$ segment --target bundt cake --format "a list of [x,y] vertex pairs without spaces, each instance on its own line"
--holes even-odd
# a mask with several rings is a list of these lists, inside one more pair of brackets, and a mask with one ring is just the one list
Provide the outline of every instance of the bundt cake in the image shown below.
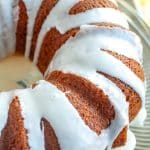
[[144,106],[145,104],[145,80],[142,65],[142,47],[141,42],[138,36],[130,30],[124,14],[119,10],[115,0],[17,0],[6,0],[0,2],[0,57],[3,58],[17,52],[24,54],[28,58],[39,68],[45,79],[37,82],[29,88],[4,92],[0,93],[0,150],[26,150],[30,149],[37,150],[60,150],[102,150],[125,146],[124,149],[132,149],[135,145],[135,141],[126,147],[126,143],[130,141],[127,135],[132,133],[129,130],[129,122],[136,123],[143,123],[146,114]]

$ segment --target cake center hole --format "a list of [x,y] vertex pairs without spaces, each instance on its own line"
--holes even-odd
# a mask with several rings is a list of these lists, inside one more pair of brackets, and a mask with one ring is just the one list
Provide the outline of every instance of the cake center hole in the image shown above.
[[0,61],[0,91],[10,90],[16,88],[23,88],[30,87],[30,85],[41,79],[43,79],[42,75],[36,66],[29,60],[22,55],[17,53],[4,59]]

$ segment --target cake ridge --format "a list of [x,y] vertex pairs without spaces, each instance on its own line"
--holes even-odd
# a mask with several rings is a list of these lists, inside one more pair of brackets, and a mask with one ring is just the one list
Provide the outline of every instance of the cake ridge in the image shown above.
[[[34,28],[33,33],[31,46],[29,46],[30,48],[30,53],[29,51],[30,55],[30,58],[33,59],[33,54],[31,54],[35,52],[34,51],[36,44],[39,32],[41,28],[43,23],[47,17],[47,16],[56,4],[57,2],[57,0],[43,0],[39,10],[38,11],[34,25]],[[29,57],[29,54],[28,55]]]
[[[12,55],[10,54],[14,53],[15,49],[11,49],[13,48],[12,47],[14,48],[15,44],[15,31],[14,33],[15,28],[12,15],[9,15],[13,12],[12,3],[11,3],[8,1],[2,1],[0,4],[0,20],[1,18],[0,25],[0,46],[1,50],[0,53],[0,57],[1,59],[6,57],[8,55]],[[5,11],[5,13],[5,17],[4,15],[3,17],[3,13]],[[7,11],[4,10],[6,9],[6,8],[7,5]],[[6,15],[7,19],[5,19],[5,18]]]

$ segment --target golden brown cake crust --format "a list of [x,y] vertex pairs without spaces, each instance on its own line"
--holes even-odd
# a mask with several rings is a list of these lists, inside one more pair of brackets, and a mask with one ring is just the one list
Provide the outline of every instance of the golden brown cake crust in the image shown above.
[[45,144],[45,150],[60,150],[60,148],[57,137],[55,134],[55,133],[52,127],[49,122],[45,119],[43,118],[41,123],[44,129]]
[[125,127],[120,133],[116,139],[113,144],[113,148],[120,147],[125,145],[127,140],[127,133],[128,127]]
[[0,150],[28,150],[29,148],[27,138],[27,132],[24,127],[23,119],[21,113],[21,109],[19,101],[17,97],[12,101],[12,103],[10,105],[8,117],[7,123],[1,134],[0,141]]
[[79,13],[84,12],[91,9],[95,8],[99,8],[101,7],[105,8],[106,7],[111,8],[118,9],[116,5],[110,1],[108,0],[82,0],[79,2],[74,6],[70,9],[69,13],[70,15],[74,15]]
[[24,53],[25,51],[26,42],[27,26],[28,19],[26,7],[23,1],[21,0],[19,0],[19,17],[17,26],[16,39],[16,51]]

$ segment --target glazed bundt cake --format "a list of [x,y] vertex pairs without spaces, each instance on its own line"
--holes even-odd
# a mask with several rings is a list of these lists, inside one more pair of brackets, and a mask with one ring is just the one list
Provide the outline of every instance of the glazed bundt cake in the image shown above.
[[37,82],[30,88],[0,93],[0,129],[1,133],[0,140],[0,150],[26,150],[31,149],[36,150],[40,150],[44,149],[49,150],[104,150],[124,146],[128,149],[133,149],[134,146],[127,147],[125,146],[128,140],[128,133],[129,123],[143,123],[146,114],[144,106],[145,104],[145,82],[144,73],[142,67],[142,47],[141,42],[138,36],[130,30],[124,14],[120,12],[116,3],[112,0],[17,0],[0,1],[0,57],[3,58],[16,52],[22,53],[35,64],[43,75],[45,79]]

